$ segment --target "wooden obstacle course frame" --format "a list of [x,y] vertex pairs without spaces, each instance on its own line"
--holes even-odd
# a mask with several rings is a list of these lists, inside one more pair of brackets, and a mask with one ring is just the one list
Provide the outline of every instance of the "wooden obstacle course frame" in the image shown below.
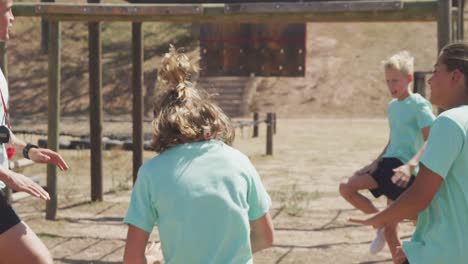
[[[196,23],[207,22],[217,23],[242,22],[256,23],[277,21],[290,23],[313,22],[375,22],[398,21],[438,21],[438,44],[439,50],[452,39],[451,33],[452,25],[451,13],[452,7],[452,0],[401,0],[402,5],[398,8],[383,8],[383,4],[399,2],[391,0],[381,0],[382,8],[371,10],[357,10],[360,1],[348,1],[349,7],[345,12],[335,10],[343,10],[344,5],[338,8],[338,2],[334,7],[330,4],[327,8],[309,5],[307,10],[292,10],[292,6],[287,12],[280,12],[278,6],[281,2],[271,3],[269,7],[251,3],[240,6],[235,4],[219,4],[175,5],[162,4],[148,5],[143,4],[127,5],[89,4],[78,5],[74,4],[42,3],[14,3],[13,10],[14,16],[40,16],[49,20],[49,125],[48,136],[51,150],[58,151],[59,120],[60,114],[60,25],[61,21],[82,21],[91,22],[114,21],[129,21],[134,22],[132,27],[133,51],[133,67],[132,88],[135,96],[133,116],[134,134],[134,140],[141,140],[142,122],[142,97],[142,65],[135,65],[142,62],[140,49],[142,45],[141,23],[136,22],[153,21]],[[47,175],[47,185],[52,198],[47,204],[46,219],[55,219],[57,207],[56,185],[57,181],[57,168],[49,165]],[[96,181],[102,181],[102,156],[93,167],[91,178],[94,185]],[[134,149],[134,178],[138,167],[141,165],[143,146],[139,142]],[[100,135],[99,129],[92,129],[94,136],[91,144],[98,148],[103,148]],[[90,115],[102,113],[102,105],[92,100]],[[96,81],[89,87],[97,92],[102,90],[102,82]],[[93,69],[92,78],[100,78],[100,67],[93,68],[91,64],[89,70]],[[102,188],[98,188],[91,200],[102,200]],[[90,30],[90,38],[98,39],[99,30]],[[90,122],[92,126],[102,126],[99,117]],[[93,63],[101,65],[99,54],[94,54],[95,59]],[[5,53],[2,53],[0,61],[4,63]]]

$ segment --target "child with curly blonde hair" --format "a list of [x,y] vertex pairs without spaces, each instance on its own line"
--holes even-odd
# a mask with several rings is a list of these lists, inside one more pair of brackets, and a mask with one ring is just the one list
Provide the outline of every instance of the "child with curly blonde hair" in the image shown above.
[[172,45],[169,51],[164,57],[159,72],[162,89],[157,96],[154,107],[153,134],[153,146],[158,155],[145,163],[139,170],[128,211],[124,221],[129,227],[124,256],[124,263],[145,263],[145,247],[155,223],[158,227],[163,255],[166,263],[252,263],[252,254],[272,245],[273,237],[273,227],[271,218],[268,212],[271,205],[271,201],[254,167],[246,156],[230,146],[234,138],[234,131],[229,119],[222,110],[208,99],[206,94],[199,90],[190,82],[190,77],[199,70],[185,54],[177,52]]

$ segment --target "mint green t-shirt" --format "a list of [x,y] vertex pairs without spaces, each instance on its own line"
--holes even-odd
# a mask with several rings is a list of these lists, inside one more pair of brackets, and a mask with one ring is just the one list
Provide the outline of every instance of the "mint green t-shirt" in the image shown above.
[[167,264],[189,263],[194,264],[198,263],[203,264],[209,263],[238,264],[252,263],[249,221],[258,219],[267,213],[271,205],[271,200],[264,187],[256,170],[247,157],[237,150],[219,141],[211,140],[174,146],[148,161],[141,167],[133,190],[130,205],[124,223],[133,225],[151,234],[155,223],[157,224],[162,244],[163,254]]
[[434,114],[432,112],[432,105],[424,98],[418,94],[411,94],[408,97],[401,101],[394,99],[388,104],[388,115],[390,131],[390,142],[383,156],[385,158],[398,158],[401,162],[406,163],[418,152],[424,142],[424,139],[421,132],[421,129],[432,125],[435,118]]
[[428,207],[419,214],[417,226],[411,241],[403,243],[403,249],[408,259],[410,264],[423,264],[468,263],[468,137],[468,106],[462,106],[443,112],[436,120],[430,131],[426,149],[421,160],[422,164],[443,178],[443,182]]

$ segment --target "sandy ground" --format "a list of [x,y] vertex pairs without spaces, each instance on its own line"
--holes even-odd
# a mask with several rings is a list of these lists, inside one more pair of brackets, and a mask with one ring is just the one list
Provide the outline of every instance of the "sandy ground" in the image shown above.
[[[361,213],[355,210],[340,197],[337,190],[339,182],[346,179],[351,173],[372,160],[381,150],[387,140],[388,134],[387,122],[383,119],[279,119],[274,145],[274,156],[265,156],[265,126],[260,127],[260,138],[250,138],[250,129],[237,130],[238,136],[234,145],[248,155],[258,170],[273,200],[272,214],[276,231],[274,246],[255,255],[255,263],[391,263],[390,254],[387,248],[377,255],[368,254],[368,246],[374,235],[374,230],[347,222],[348,217],[362,217]],[[103,202],[89,203],[89,151],[62,151],[63,155],[68,159],[72,168],[69,173],[61,173],[59,177],[59,208],[56,221],[45,221],[45,204],[30,197],[14,201],[14,206],[21,217],[35,230],[51,251],[56,263],[121,263],[127,228],[121,222],[128,206],[130,193],[131,155],[126,151],[105,151],[104,184],[106,193]],[[401,224],[400,235],[405,238],[409,237],[415,228],[411,224],[407,222]],[[44,175],[42,166],[38,165],[28,169],[23,173]],[[383,208],[385,199],[377,199],[378,208]],[[158,241],[158,232],[153,232],[151,240]],[[149,158],[152,154],[147,152],[144,158]]]

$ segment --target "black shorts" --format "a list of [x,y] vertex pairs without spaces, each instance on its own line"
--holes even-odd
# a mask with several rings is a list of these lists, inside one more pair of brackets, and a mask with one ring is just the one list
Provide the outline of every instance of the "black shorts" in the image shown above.
[[404,164],[399,159],[395,158],[383,158],[379,163],[377,168],[371,175],[378,185],[377,189],[371,189],[370,191],[375,198],[379,197],[383,195],[392,200],[396,200],[405,190],[409,188],[414,181],[415,177],[413,174],[407,186],[403,188],[398,186],[393,183],[391,179],[394,174],[393,169],[394,169]]
[[2,234],[20,222],[20,219],[12,208],[7,202],[4,196],[2,191],[0,189],[0,234]]
[[401,264],[409,264],[409,261],[407,259]]

